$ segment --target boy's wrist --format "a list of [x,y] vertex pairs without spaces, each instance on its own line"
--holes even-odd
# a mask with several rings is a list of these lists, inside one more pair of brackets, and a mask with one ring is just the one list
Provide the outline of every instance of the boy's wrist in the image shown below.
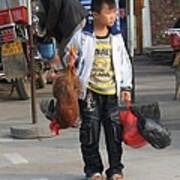
[[131,91],[127,90],[125,90],[121,92],[121,100],[124,102],[130,102],[131,100]]
[[128,86],[129,87],[121,87],[121,91],[127,91],[131,92],[132,90],[132,88]]

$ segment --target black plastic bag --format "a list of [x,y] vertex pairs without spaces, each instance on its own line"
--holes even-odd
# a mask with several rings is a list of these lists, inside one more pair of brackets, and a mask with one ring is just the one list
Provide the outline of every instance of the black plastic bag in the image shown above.
[[137,103],[133,103],[132,106],[132,111],[140,113],[144,116],[148,118],[150,118],[154,119],[159,120],[161,115],[160,112],[159,106],[158,102],[135,102]]
[[138,118],[138,123],[137,125],[140,132],[147,142],[148,141],[154,148],[158,149],[162,149],[165,148],[171,144],[171,138],[170,136],[171,134],[166,127],[163,126],[159,121],[159,119],[151,118],[145,116],[141,113],[138,111],[133,110],[133,111],[136,115]]

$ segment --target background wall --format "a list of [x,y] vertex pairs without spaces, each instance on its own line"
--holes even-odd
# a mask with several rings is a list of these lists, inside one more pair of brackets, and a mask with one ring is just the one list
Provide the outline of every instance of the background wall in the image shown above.
[[168,44],[168,36],[164,34],[164,30],[165,32],[168,28],[172,28],[177,18],[180,17],[180,0],[160,0],[156,1],[154,0],[150,0],[151,23],[152,37],[152,45],[155,45]]

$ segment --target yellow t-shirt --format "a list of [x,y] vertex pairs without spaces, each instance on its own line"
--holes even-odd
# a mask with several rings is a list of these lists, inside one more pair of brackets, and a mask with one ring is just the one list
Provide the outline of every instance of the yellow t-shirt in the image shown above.
[[115,78],[113,65],[112,64],[112,47],[110,42],[110,38],[108,35],[107,37],[99,38],[96,39],[95,59],[94,60],[93,67],[91,72],[90,79],[88,84],[88,88],[93,91],[100,94],[109,95],[114,95],[116,92]]

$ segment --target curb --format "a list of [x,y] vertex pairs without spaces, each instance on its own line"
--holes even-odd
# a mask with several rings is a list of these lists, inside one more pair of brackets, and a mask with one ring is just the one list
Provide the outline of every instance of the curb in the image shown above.
[[10,133],[13,138],[22,139],[27,139],[44,138],[48,138],[52,137],[52,134],[48,127],[49,126],[46,126],[38,124],[30,124],[28,125],[21,125],[10,127]]

